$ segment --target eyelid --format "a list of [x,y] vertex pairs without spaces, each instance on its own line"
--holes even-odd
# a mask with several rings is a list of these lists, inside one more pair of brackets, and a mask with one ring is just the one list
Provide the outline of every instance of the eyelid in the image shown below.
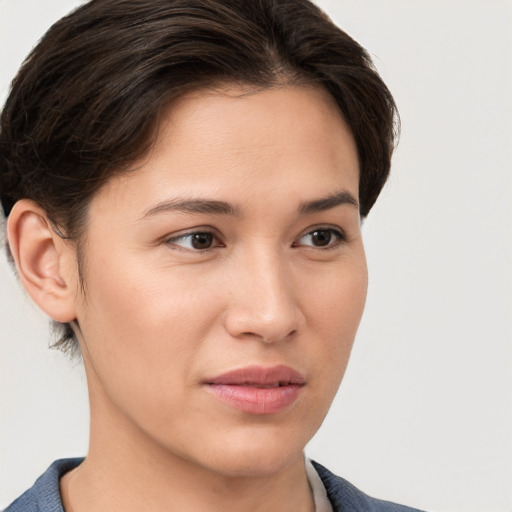
[[[321,225],[315,226],[309,228],[300,235],[297,239],[297,241],[306,236],[310,235],[316,231],[328,231],[334,234],[336,240],[332,243],[326,246],[319,246],[305,245],[305,247],[310,247],[314,249],[321,250],[327,250],[335,248],[339,246],[348,242],[348,238],[344,230],[337,226],[329,225]],[[294,242],[293,247],[299,247],[302,245]]]
[[[168,235],[163,238],[163,243],[174,246],[174,248],[185,252],[200,253],[209,251],[221,247],[225,246],[221,236],[217,230],[210,226],[197,226],[199,227],[190,228],[186,230]],[[338,226],[328,225],[320,225],[316,226],[311,226],[301,233],[293,243],[291,247],[308,247],[319,250],[326,250],[335,248],[348,242],[348,238],[344,230]],[[208,248],[203,249],[187,248],[175,242],[181,239],[185,239],[198,234],[209,234],[213,236],[215,241],[213,246]],[[298,241],[304,237],[316,231],[328,231],[334,235],[335,239],[334,241],[325,246],[315,246],[307,244],[299,244]]]
[[[174,247],[178,250],[194,253],[203,253],[224,246],[220,235],[216,229],[208,226],[199,226],[165,236],[163,239],[164,243]],[[177,240],[188,238],[198,234],[210,234],[213,236],[217,243],[211,247],[204,249],[197,249],[184,247],[176,243]]]

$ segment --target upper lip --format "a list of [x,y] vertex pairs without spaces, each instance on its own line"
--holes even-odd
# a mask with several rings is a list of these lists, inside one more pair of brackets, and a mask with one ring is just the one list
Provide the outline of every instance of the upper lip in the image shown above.
[[268,367],[258,366],[254,365],[232,370],[212,378],[204,380],[206,384],[229,385],[266,386],[302,385],[306,382],[304,378],[297,370],[285,365],[279,365]]

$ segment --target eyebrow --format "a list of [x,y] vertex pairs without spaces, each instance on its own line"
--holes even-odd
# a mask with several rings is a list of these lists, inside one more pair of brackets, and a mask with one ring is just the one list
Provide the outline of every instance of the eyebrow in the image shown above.
[[349,205],[359,209],[359,204],[355,197],[350,192],[342,190],[326,197],[304,202],[300,204],[299,211],[302,214],[308,214],[325,211],[341,205]]
[[204,199],[185,199],[177,198],[175,199],[167,200],[157,204],[149,209],[142,215],[142,219],[156,215],[160,213],[172,211],[191,213],[226,215],[240,216],[241,211],[237,206],[223,201]]
[[[222,201],[207,199],[190,199],[176,198],[163,201],[145,211],[140,219],[144,219],[162,213],[173,211],[189,213],[208,214],[236,216],[241,216],[241,208],[237,205]],[[359,208],[358,202],[352,194],[346,191],[342,190],[326,197],[303,202],[299,205],[299,213],[302,215],[325,211],[344,204]]]

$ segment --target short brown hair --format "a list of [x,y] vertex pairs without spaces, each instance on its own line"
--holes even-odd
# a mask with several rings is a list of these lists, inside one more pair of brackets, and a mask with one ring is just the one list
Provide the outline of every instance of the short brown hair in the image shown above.
[[[4,213],[8,216],[17,199],[28,198],[37,202],[64,236],[79,241],[86,224],[87,207],[94,194],[115,174],[126,172],[129,165],[143,156],[153,144],[159,112],[174,99],[194,90],[229,82],[263,88],[299,82],[315,83],[325,88],[335,100],[355,139],[360,163],[359,199],[361,216],[366,216],[376,200],[387,178],[397,130],[397,112],[392,96],[376,71],[367,52],[328,18],[317,6],[307,0],[91,0],[54,24],[27,58],[14,81],[0,118],[0,196]],[[66,324],[59,344],[65,348],[74,344],[73,330]]]

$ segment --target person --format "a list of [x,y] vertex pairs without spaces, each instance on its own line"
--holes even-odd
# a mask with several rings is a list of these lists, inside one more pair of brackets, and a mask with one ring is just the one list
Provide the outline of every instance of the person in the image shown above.
[[29,297],[56,322],[59,333],[56,345],[66,352],[80,352],[87,376],[91,419],[89,451],[84,459],[56,460],[34,485],[8,507],[6,511],[187,510],[216,511],[410,511],[414,509],[371,498],[319,464],[304,458],[304,447],[322,423],[342,379],[365,303],[368,276],[360,228],[388,177],[397,130],[397,113],[393,98],[373,66],[367,52],[308,0],[91,0],[55,24],[32,52],[14,81],[0,119],[0,195],[7,222],[8,254]]

